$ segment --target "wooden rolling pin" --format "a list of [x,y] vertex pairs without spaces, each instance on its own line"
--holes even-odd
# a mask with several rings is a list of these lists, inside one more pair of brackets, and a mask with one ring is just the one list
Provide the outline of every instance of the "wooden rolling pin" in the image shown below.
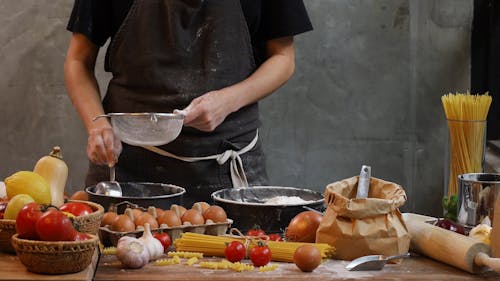
[[410,219],[405,220],[411,239],[410,247],[412,251],[425,255],[442,262],[472,273],[480,273],[490,268],[500,273],[500,259],[490,257],[490,246],[466,236],[417,220]]

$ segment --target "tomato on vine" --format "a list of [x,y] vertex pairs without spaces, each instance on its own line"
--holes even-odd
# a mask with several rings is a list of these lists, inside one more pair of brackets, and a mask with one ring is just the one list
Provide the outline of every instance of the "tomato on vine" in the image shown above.
[[229,243],[228,243],[225,249],[224,253],[227,260],[231,262],[238,262],[245,258],[246,253],[246,249],[244,245],[241,242],[237,241],[233,241]]
[[264,230],[261,229],[259,225],[254,225],[252,228],[247,231],[246,235],[249,236],[262,236],[266,234]]
[[44,209],[40,203],[32,202],[25,205],[19,212],[16,219],[16,231],[18,234],[19,238],[26,239],[34,240],[38,240],[39,236],[36,231],[35,225],[38,219],[42,216]]
[[165,252],[167,252],[171,244],[171,238],[168,234],[167,232],[155,232],[153,235],[153,237],[160,241],[163,247]]
[[270,241],[283,241],[283,237],[279,234],[275,233],[271,234],[268,235]]
[[268,264],[270,262],[272,253],[268,246],[266,245],[261,241],[259,241],[257,245],[251,249],[249,257],[252,262],[253,265],[257,267],[264,266]]

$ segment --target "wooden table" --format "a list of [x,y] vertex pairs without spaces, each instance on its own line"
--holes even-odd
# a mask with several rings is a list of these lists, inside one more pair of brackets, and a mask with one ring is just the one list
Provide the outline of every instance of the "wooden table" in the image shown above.
[[211,270],[194,266],[180,265],[157,266],[152,263],[141,269],[132,270],[122,268],[120,262],[113,256],[101,256],[94,280],[98,281],[113,280],[146,280],[150,281],[159,280],[191,281],[228,280],[248,281],[257,280],[298,280],[302,281],[327,280],[430,280],[456,281],[465,280],[500,280],[500,274],[493,272],[487,272],[480,275],[473,275],[427,258],[419,256],[414,256],[405,260],[400,265],[389,264],[381,271],[350,272],[345,269],[347,261],[328,260],[311,273],[303,273],[292,263],[278,263],[278,269],[268,272],[261,273],[257,271],[237,272],[230,270]]
[[80,272],[71,274],[55,275],[44,275],[33,273],[28,271],[25,266],[21,263],[16,255],[12,254],[0,253],[0,280],[42,280],[47,281],[52,280],[57,281],[61,280],[76,281],[85,281],[92,280],[94,275],[95,269],[97,265],[98,259],[98,251],[96,251],[93,257],[91,264],[84,270]]

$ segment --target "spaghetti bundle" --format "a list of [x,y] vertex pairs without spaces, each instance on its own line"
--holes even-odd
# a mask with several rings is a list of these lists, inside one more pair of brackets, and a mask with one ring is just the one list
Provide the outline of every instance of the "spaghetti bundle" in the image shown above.
[[[177,251],[200,252],[207,256],[215,256],[224,257],[224,251],[226,247],[226,243],[237,240],[243,243],[248,242],[247,251],[249,252],[253,247],[257,245],[258,239],[252,239],[249,240],[244,237],[236,236],[216,236],[186,232],[181,235],[182,236],[174,241],[174,245]],[[296,249],[300,246],[306,244],[311,244],[319,249],[323,258],[329,258],[333,256],[334,252],[334,248],[326,243],[312,243],[272,241],[264,241],[270,249],[272,254],[271,260],[275,261],[288,262],[293,262],[293,256]]]
[[450,167],[448,189],[448,196],[457,194],[458,188],[457,179],[460,174],[478,172],[482,172],[482,168],[484,148],[484,143],[486,119],[492,99],[487,93],[483,95],[472,95],[468,92],[465,94],[450,94],[442,96],[442,102],[448,123],[450,140]]

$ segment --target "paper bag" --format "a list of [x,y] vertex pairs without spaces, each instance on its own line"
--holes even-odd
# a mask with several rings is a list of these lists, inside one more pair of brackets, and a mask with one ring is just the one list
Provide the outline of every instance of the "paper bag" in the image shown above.
[[370,181],[370,189],[367,199],[356,199],[358,176],[350,178],[327,185],[325,192],[325,202],[327,208],[316,234],[316,243],[328,243],[336,248],[335,259],[351,260],[362,256],[380,254],[387,256],[406,253],[409,249],[410,239],[408,231],[398,208],[406,202],[406,194],[400,185],[372,177]]

